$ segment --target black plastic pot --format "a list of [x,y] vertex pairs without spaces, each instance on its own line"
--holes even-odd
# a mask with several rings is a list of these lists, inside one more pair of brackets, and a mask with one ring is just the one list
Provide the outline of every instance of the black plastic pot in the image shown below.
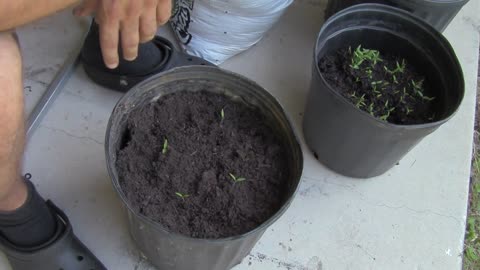
[[[336,172],[352,177],[365,178],[381,175],[392,167],[412,148],[426,136],[448,121],[457,110],[464,96],[464,81],[461,67],[451,46],[442,35],[428,24],[407,12],[396,8],[377,4],[361,4],[346,9],[336,14],[327,21],[320,31],[315,49],[312,81],[307,103],[304,121],[304,135],[308,145],[322,163]],[[371,48],[400,55],[422,72],[431,83],[437,97],[435,122],[417,125],[397,125],[384,122],[357,108],[328,84],[321,74],[317,63],[323,56],[349,46],[354,48],[361,44],[365,48]]]
[[325,18],[327,19],[337,12],[343,9],[357,4],[366,3],[378,3],[400,8],[408,11],[423,19],[442,32],[461,9],[469,0],[329,0],[327,8],[325,12]]
[[[213,67],[192,66],[188,67],[177,68],[149,79],[132,88],[117,104],[110,119],[106,136],[106,156],[108,169],[113,185],[127,210],[131,235],[144,255],[160,270],[224,270],[229,269],[241,262],[244,257],[248,255],[256,243],[267,229],[271,225],[287,210],[297,190],[302,172],[303,166],[303,154],[297,138],[290,122],[279,103],[265,90],[257,84],[241,76]],[[135,108],[157,100],[170,93],[178,91],[201,91],[203,90],[224,94],[229,97],[261,110],[274,129],[283,139],[290,158],[290,174],[287,188],[288,193],[284,200],[284,205],[268,220],[252,231],[242,235],[216,240],[196,239],[170,232],[161,225],[135,211],[130,205],[119,184],[116,166],[117,155],[126,127],[126,119],[129,113]]]

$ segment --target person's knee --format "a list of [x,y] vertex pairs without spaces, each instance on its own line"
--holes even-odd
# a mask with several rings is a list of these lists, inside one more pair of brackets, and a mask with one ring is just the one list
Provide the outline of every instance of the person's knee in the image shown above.
[[16,157],[21,150],[20,144],[24,144],[21,141],[23,137],[23,95],[22,78],[21,57],[17,39],[13,33],[0,33],[0,122],[2,129],[0,129],[0,166],[4,166],[4,162],[9,162]]
[[0,71],[8,73],[8,65],[10,65],[10,71],[12,67],[13,68],[20,68],[21,64],[21,60],[20,51],[18,43],[18,39],[15,33],[11,32],[0,32]]

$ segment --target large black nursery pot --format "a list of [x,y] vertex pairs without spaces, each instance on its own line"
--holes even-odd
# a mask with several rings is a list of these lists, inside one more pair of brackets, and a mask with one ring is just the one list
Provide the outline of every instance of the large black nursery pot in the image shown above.
[[[427,23],[403,10],[379,4],[361,4],[343,10],[331,17],[323,26],[318,37],[314,53],[313,75],[304,118],[304,135],[308,145],[320,162],[336,172],[350,177],[365,178],[381,175],[391,168],[420,141],[450,119],[459,107],[464,95],[464,80],[460,64],[450,44],[440,33]],[[437,98],[434,122],[415,125],[396,125],[380,120],[357,108],[328,84],[319,70],[318,61],[324,56],[351,45],[352,49],[359,45],[369,48],[402,56],[429,80]]]
[[[180,67],[155,76],[135,86],[118,102],[111,116],[107,130],[105,147],[108,171],[112,180],[113,185],[119,196],[128,215],[129,227],[131,235],[144,256],[160,270],[224,270],[229,269],[238,264],[247,256],[264,233],[287,209],[291,203],[298,188],[303,168],[303,155],[300,145],[289,120],[280,104],[264,89],[253,81],[239,75],[213,67],[201,66]],[[290,174],[288,180],[285,184],[287,192],[282,207],[266,221],[255,229],[245,234],[222,239],[213,240],[192,238],[169,231],[160,224],[136,211],[130,204],[119,183],[119,177],[116,167],[117,153],[122,144],[126,128],[126,120],[130,112],[136,108],[158,100],[164,96],[177,91],[208,91],[218,94],[222,94],[236,101],[243,102],[248,106],[258,108],[269,121],[272,127],[282,139],[290,158]]]
[[328,18],[337,12],[343,9],[357,4],[366,3],[379,3],[388,5],[406,10],[423,19],[442,32],[461,9],[469,0],[329,0],[327,8],[325,12],[325,17]]

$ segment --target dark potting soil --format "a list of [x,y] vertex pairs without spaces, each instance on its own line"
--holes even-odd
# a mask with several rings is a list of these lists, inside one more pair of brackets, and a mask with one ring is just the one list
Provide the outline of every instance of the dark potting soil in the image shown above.
[[131,205],[140,213],[158,222],[170,231],[197,238],[217,239],[243,234],[257,227],[271,217],[282,205],[286,199],[289,161],[284,145],[259,111],[239,102],[235,102],[222,95],[205,92],[189,92],[185,91],[167,95],[155,102],[135,110],[128,116],[127,129],[122,146],[118,152],[117,167],[121,187]]
[[422,73],[400,56],[358,47],[356,48],[345,48],[324,57],[318,63],[320,71],[329,84],[353,104],[364,111],[382,120],[395,124],[406,125],[427,123],[435,120],[434,108],[437,98],[432,92],[429,82]]

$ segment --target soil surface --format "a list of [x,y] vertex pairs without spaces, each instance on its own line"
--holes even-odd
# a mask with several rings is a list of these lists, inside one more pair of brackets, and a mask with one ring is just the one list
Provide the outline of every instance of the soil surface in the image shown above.
[[334,54],[328,55],[319,60],[319,68],[323,76],[332,87],[359,108],[382,120],[396,124],[405,125],[426,123],[435,121],[435,105],[437,98],[432,92],[429,84],[424,75],[417,70],[404,59],[399,56],[359,47],[355,48],[346,48],[339,50]]
[[116,163],[121,187],[131,205],[142,214],[160,223],[170,231],[197,238],[215,239],[239,235],[252,230],[272,216],[283,204],[287,196],[288,166],[289,160],[285,147],[259,111],[221,95],[204,92],[189,92],[185,91],[168,95],[156,102],[133,111],[127,121],[127,129]]

